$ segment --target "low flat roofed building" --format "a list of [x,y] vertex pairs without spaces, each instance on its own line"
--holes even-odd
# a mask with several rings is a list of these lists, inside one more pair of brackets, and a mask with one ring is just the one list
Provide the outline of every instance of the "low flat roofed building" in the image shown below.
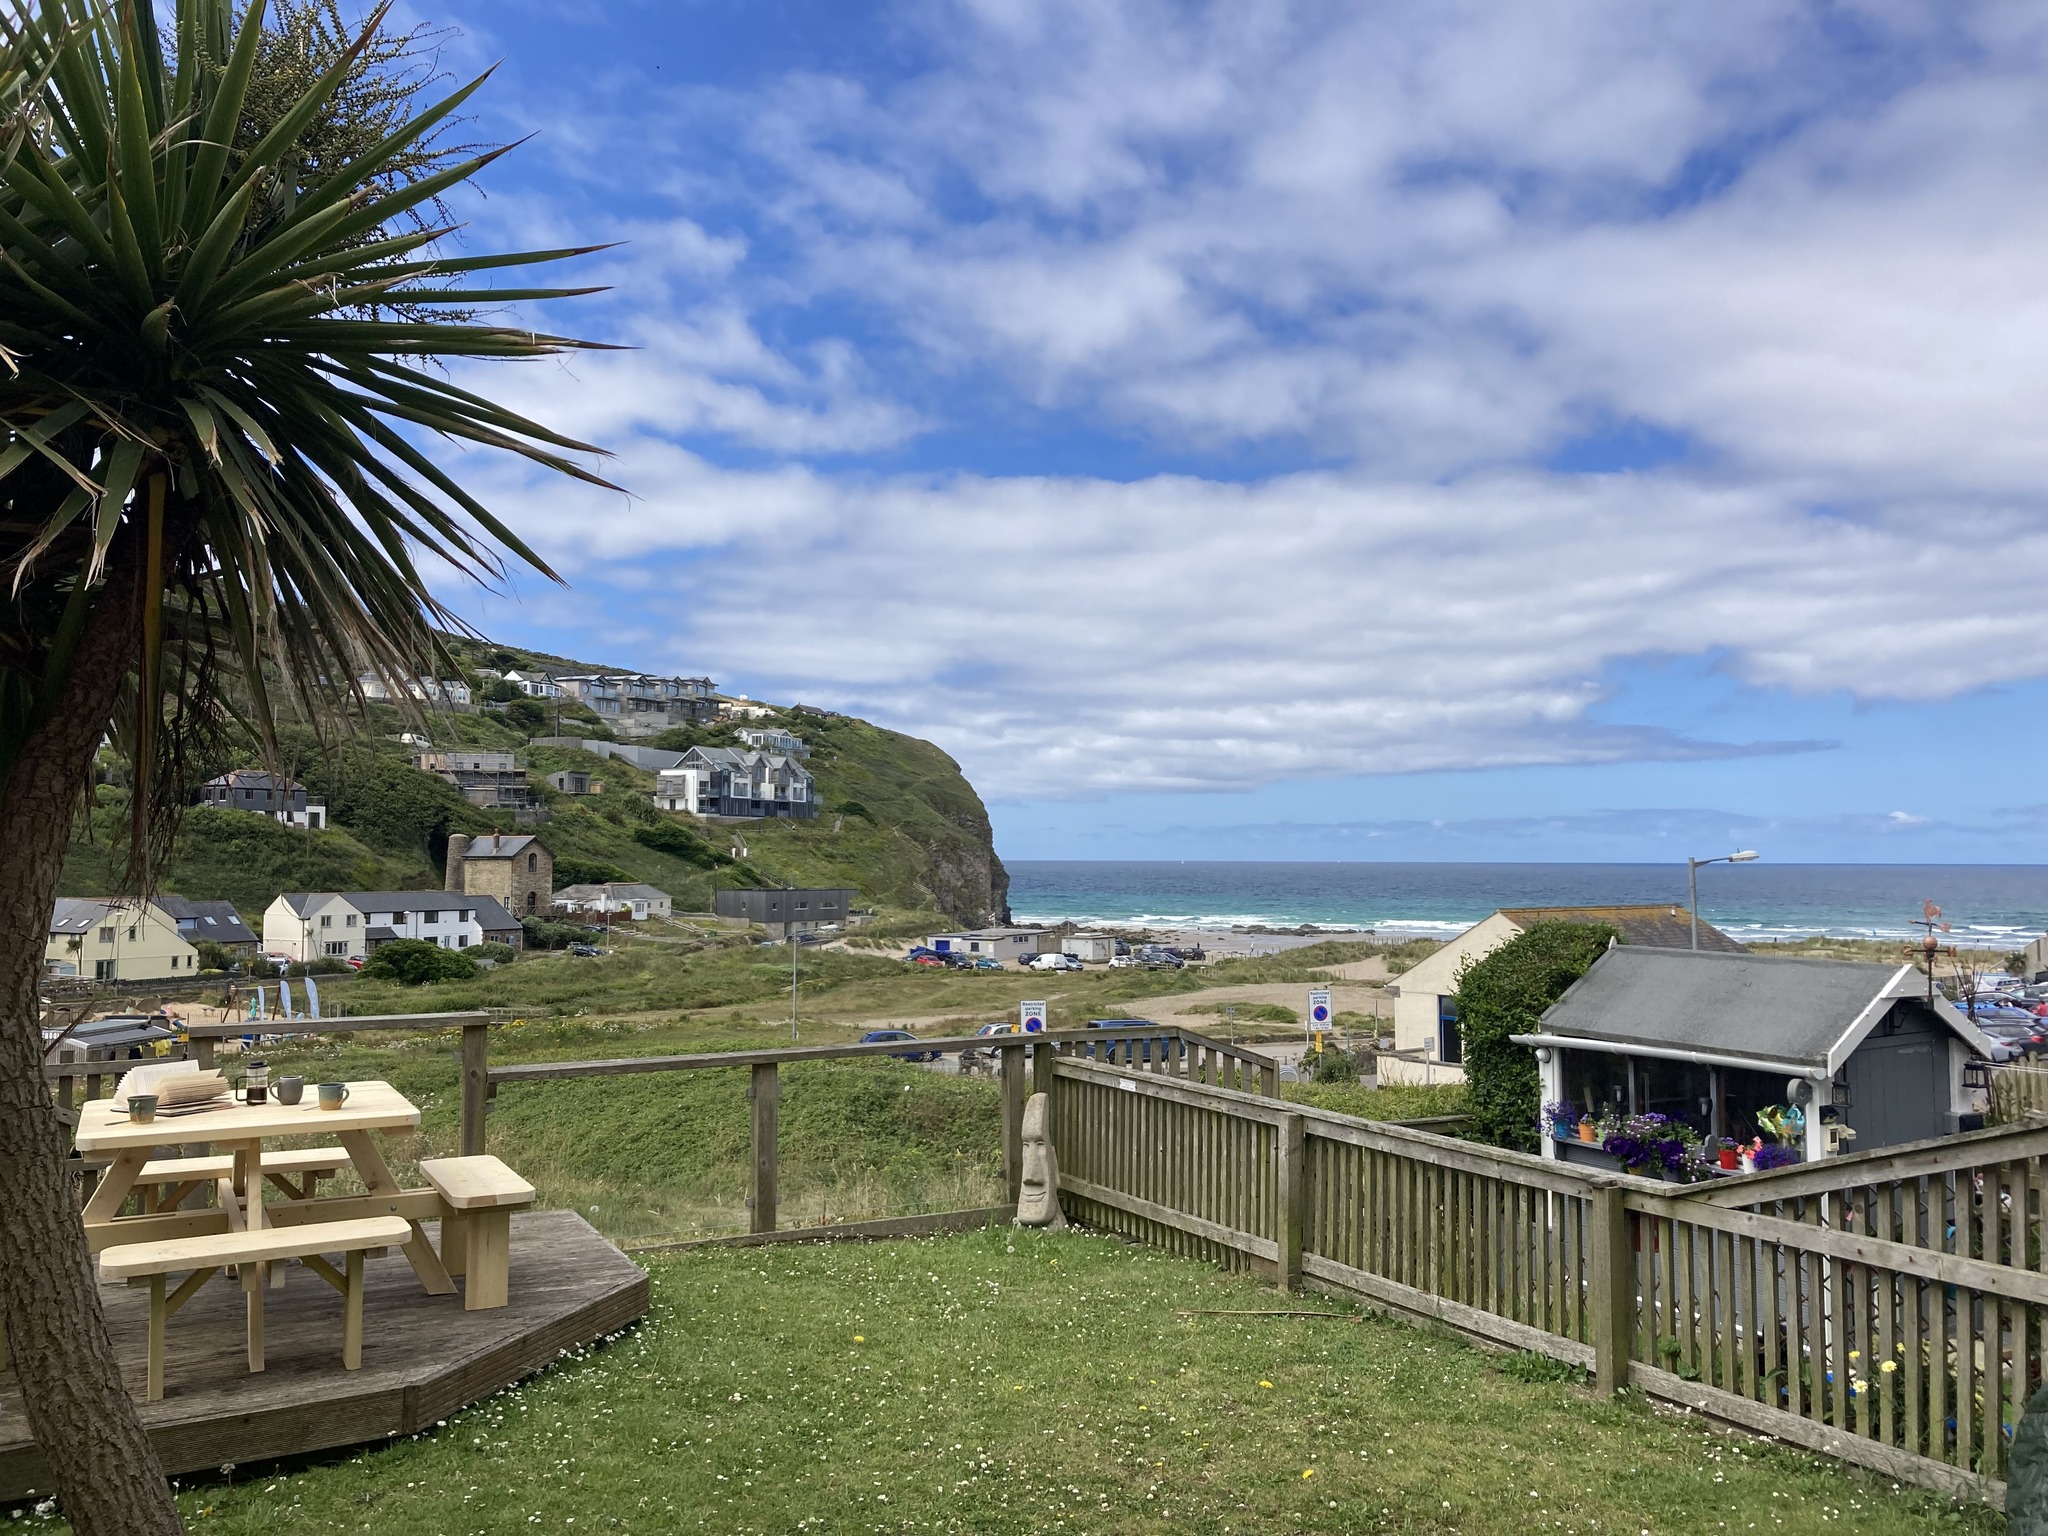
[[282,824],[309,830],[323,830],[326,824],[326,806],[308,803],[307,791],[293,780],[264,770],[237,769],[213,778],[201,786],[198,802],[203,805],[268,815]]
[[1018,956],[1054,952],[1060,950],[1061,936],[1055,931],[1012,927],[933,934],[927,937],[927,946],[940,953],[963,953],[976,956],[986,955],[1005,960]]
[[719,917],[736,919],[789,933],[811,929],[824,924],[845,924],[857,892],[850,888],[774,889],[741,888],[720,890],[715,894],[714,911]]

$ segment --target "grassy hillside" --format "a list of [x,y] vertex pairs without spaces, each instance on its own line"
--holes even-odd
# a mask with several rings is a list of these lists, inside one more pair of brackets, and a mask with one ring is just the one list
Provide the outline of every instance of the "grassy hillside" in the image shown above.
[[[533,709],[436,716],[432,734],[446,744],[520,751],[551,814],[540,833],[558,860],[558,885],[608,879],[642,880],[670,892],[680,910],[708,910],[719,886],[838,885],[856,888],[864,905],[968,925],[1006,913],[1008,879],[993,851],[987,812],[956,764],[932,744],[849,718],[790,713],[778,719],[809,741],[821,814],[815,821],[711,824],[653,807],[654,774],[576,749],[530,745],[531,734],[608,734],[573,708],[558,723],[551,707],[544,722]],[[474,808],[443,781],[412,768],[398,712],[374,705],[351,737],[322,743],[309,730],[285,733],[285,765],[330,812],[331,831],[295,832],[253,815],[202,808],[191,811],[163,877],[164,889],[198,899],[230,899],[251,919],[283,890],[438,887],[449,834],[513,830],[511,815]],[[65,895],[101,895],[117,889],[127,795],[118,782],[100,785],[92,816],[81,819],[60,890]],[[736,727],[673,730],[653,743],[676,751],[694,744],[738,745]],[[569,767],[589,770],[604,790],[575,798],[545,788],[546,774]],[[583,666],[563,659],[492,648],[471,657],[472,664]],[[255,755],[217,766],[256,766]]]

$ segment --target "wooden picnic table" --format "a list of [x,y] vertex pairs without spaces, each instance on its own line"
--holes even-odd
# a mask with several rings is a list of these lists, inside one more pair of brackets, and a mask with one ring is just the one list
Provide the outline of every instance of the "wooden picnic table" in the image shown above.
[[[73,1145],[82,1155],[111,1155],[112,1161],[82,1212],[92,1252],[129,1243],[389,1214],[405,1217],[412,1231],[404,1252],[428,1294],[449,1294],[455,1288],[446,1268],[426,1237],[420,1221],[440,1214],[440,1197],[433,1189],[407,1190],[398,1184],[371,1133],[417,1128],[420,1110],[386,1082],[370,1080],[348,1083],[349,1097],[338,1110],[319,1109],[315,1085],[309,1083],[300,1105],[230,1103],[187,1115],[160,1115],[150,1123],[135,1123],[115,1100],[93,1100],[82,1106]],[[233,1174],[218,1182],[220,1204],[216,1208],[121,1215],[123,1204],[136,1191],[144,1165],[161,1150],[203,1144],[234,1154]],[[304,1136],[335,1136],[364,1188],[365,1194],[266,1202],[260,1161],[265,1141]]]

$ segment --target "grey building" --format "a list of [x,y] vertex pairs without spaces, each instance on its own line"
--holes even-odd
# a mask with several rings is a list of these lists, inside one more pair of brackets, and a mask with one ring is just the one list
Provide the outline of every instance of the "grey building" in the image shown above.
[[790,933],[846,921],[857,892],[849,888],[780,889],[723,889],[715,893],[714,910],[719,917],[737,919]]
[[693,747],[684,752],[678,765],[660,771],[655,803],[663,810],[682,810],[706,817],[811,819],[817,815],[813,777],[799,760],[786,754],[718,747]]
[[325,828],[325,806],[308,803],[307,791],[298,782],[264,770],[236,769],[207,781],[199,789],[199,804],[271,816],[282,824],[314,830]]
[[[1913,967],[1615,945],[1544,1013],[1536,1033],[1511,1038],[1536,1049],[1545,1102],[1567,1102],[1588,1115],[1610,1107],[1630,1113],[1657,1112],[1688,1123],[1701,1134],[1742,1141],[1757,1134],[1756,1115],[1769,1106],[1798,1105],[1806,1117],[1804,1160],[1952,1135],[1973,1106],[1964,1068],[1993,1054],[1991,1039],[1937,993],[1929,1003],[1923,975]],[[1545,1157],[1614,1162],[1587,1145],[1543,1139]]]

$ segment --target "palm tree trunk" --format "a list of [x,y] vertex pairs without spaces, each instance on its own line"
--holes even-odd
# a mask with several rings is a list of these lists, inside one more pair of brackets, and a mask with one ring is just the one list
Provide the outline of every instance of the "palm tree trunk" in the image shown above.
[[66,1166],[69,1138],[42,1077],[38,987],[50,916],[79,793],[136,650],[135,579],[118,573],[107,584],[75,652],[60,706],[25,742],[0,793],[0,1084],[0,1311],[30,1430],[48,1463],[67,1518],[79,1536],[174,1536],[183,1530],[165,1476],[122,1379],[105,1320],[77,1204],[75,1176]]

